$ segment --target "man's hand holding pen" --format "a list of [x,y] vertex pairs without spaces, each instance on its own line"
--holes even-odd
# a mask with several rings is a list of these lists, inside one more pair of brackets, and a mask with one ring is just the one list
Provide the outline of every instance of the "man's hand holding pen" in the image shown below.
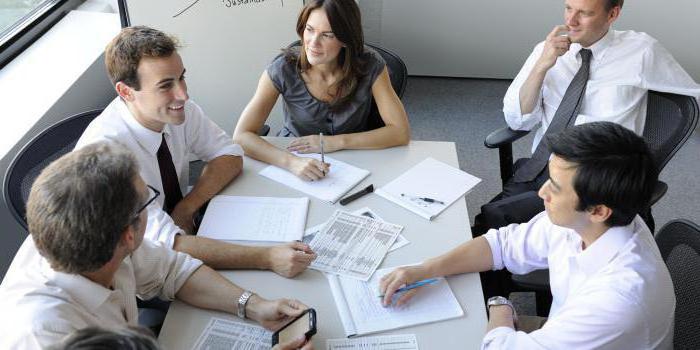
[[[391,305],[395,301],[395,306],[400,306],[408,302],[415,294],[419,292],[421,286],[436,283],[431,280],[425,280],[431,277],[425,266],[420,265],[401,267],[382,277],[380,281],[379,288],[380,295],[383,295],[382,301],[382,305],[386,307]],[[394,295],[398,297],[394,300]],[[403,291],[400,291],[403,286]],[[406,287],[411,286],[410,289]]]

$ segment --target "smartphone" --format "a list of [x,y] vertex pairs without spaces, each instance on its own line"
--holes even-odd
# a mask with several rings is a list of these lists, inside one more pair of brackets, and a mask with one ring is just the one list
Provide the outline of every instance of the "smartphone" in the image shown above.
[[316,314],[315,309],[311,308],[306,310],[299,316],[283,327],[272,335],[272,344],[273,346],[279,343],[285,343],[297,339],[304,334],[307,340],[311,338],[316,332]]

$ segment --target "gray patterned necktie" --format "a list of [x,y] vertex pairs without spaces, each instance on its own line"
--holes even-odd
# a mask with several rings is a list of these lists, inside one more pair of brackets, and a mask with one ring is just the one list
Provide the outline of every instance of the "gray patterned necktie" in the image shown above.
[[569,126],[573,124],[579,112],[584,96],[589,75],[590,61],[592,54],[591,50],[587,49],[581,49],[579,53],[582,59],[581,66],[569,85],[559,106],[553,118],[529,161],[522,165],[515,173],[512,180],[517,183],[528,182],[533,181],[537,176],[547,165],[551,152],[545,141],[546,136],[552,134],[560,132]]

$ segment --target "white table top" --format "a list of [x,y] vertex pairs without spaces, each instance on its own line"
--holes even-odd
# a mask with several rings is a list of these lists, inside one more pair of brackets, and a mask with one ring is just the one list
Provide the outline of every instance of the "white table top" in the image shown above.
[[[310,196],[307,228],[325,222],[336,209],[352,211],[366,206],[375,211],[386,221],[404,226],[402,234],[412,243],[388,254],[379,268],[395,266],[418,262],[443,253],[471,238],[466,202],[461,198],[432,221],[428,221],[409,211],[374,194],[369,194],[344,207],[337,203],[333,205]],[[287,279],[268,271],[222,271],[222,274],[240,286],[251,290],[268,299],[295,298],[316,309],[318,317],[318,331],[313,340],[316,349],[325,349],[325,339],[344,338],[344,331],[327,280],[320,271],[308,270],[293,279]],[[478,274],[473,273],[448,277],[448,281],[466,315],[455,319],[383,332],[375,335],[414,333],[421,349],[478,349],[485,332],[487,318]],[[412,141],[409,145],[382,150],[363,151],[347,150],[328,154],[332,157],[371,171],[370,175],[350,193],[371,184],[379,188],[427,157],[432,157],[458,168],[458,161],[455,146],[453,142],[434,142]],[[159,337],[160,344],[168,349],[191,349],[211,317],[238,318],[225,313],[199,309],[175,300],[171,305]],[[246,157],[242,174],[221,193],[232,195],[298,197],[307,195],[256,174],[267,165]],[[286,145],[289,139],[281,138],[266,138],[278,146]]]

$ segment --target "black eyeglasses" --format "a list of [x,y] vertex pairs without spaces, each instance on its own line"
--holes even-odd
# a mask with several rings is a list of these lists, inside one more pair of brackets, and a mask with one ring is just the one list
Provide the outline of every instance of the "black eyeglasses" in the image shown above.
[[155,188],[149,185],[145,185],[152,191],[153,191],[153,195],[140,209],[136,211],[135,217],[138,218],[138,217],[142,211],[148,207],[152,202],[156,200],[161,193]]

